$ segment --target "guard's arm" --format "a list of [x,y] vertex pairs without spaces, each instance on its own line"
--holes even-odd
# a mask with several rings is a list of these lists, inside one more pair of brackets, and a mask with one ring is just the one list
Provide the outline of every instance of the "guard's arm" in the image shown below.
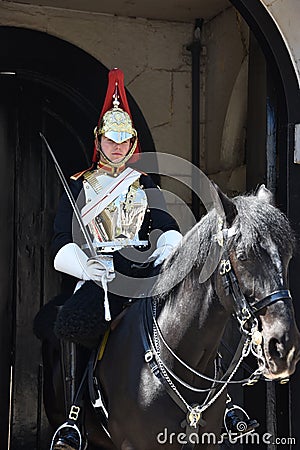
[[101,260],[101,256],[89,258],[77,244],[73,243],[68,243],[61,248],[57,253],[54,259],[54,268],[59,271],[66,273],[80,280],[91,280],[101,282],[105,274],[107,281],[111,281],[115,276],[114,272],[107,270],[107,268]]

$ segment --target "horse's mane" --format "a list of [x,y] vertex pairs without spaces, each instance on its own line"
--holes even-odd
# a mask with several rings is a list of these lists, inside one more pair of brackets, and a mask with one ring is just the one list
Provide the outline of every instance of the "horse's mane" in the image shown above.
[[248,255],[250,250],[258,253],[261,241],[270,237],[281,255],[292,253],[295,246],[295,239],[294,234],[286,217],[279,209],[264,201],[259,200],[255,195],[241,196],[232,199],[237,209],[238,214],[234,222],[237,232],[233,240],[232,244],[237,251],[242,250]]
[[[247,257],[252,249],[258,256],[261,242],[271,238],[281,255],[293,252],[295,240],[293,232],[285,215],[278,209],[265,201],[260,200],[254,195],[244,195],[233,198],[232,200],[237,210],[237,214],[232,225],[234,226],[236,233],[230,242],[230,247],[235,249],[238,252],[243,251]],[[215,238],[218,230],[218,214],[216,210],[212,208],[184,237],[181,244],[164,264],[162,270],[155,288],[155,291],[162,300],[172,292],[178,285],[192,270],[196,268],[198,277],[206,262],[209,255],[217,261],[221,254],[222,250]]]

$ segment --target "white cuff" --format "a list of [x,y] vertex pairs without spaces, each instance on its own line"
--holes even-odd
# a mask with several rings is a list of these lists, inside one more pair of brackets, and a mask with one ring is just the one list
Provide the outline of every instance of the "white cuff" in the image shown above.
[[54,268],[58,271],[66,273],[78,279],[82,280],[86,280],[91,279],[86,272],[86,265],[88,257],[80,248],[77,244],[73,243],[68,243],[59,250],[56,255],[54,259]]

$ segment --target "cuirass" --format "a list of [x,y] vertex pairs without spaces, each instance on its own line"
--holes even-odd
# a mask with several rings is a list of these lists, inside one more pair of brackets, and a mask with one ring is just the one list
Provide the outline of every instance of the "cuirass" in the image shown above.
[[[92,219],[88,225],[90,231],[98,248],[103,248],[104,251],[113,251],[130,246],[139,246],[148,245],[148,241],[141,241],[138,234],[141,228],[148,205],[147,196],[141,186],[138,178],[129,186],[115,197],[113,193],[111,195],[111,202],[97,215]],[[118,177],[112,177],[100,171],[93,171],[85,174],[83,183],[86,203],[91,202],[97,195],[101,197],[101,193],[108,185],[112,192],[118,184]]]

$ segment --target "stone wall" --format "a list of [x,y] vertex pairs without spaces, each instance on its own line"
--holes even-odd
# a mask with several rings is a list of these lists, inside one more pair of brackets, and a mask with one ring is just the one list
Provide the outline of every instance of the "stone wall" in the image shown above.
[[203,43],[205,47],[202,75],[202,121],[204,125],[202,129],[202,146],[201,156],[202,166],[207,175],[219,184],[221,188],[231,193],[241,192],[245,190],[245,134],[247,119],[248,62],[249,28],[234,8],[229,8],[206,24],[203,30]]

